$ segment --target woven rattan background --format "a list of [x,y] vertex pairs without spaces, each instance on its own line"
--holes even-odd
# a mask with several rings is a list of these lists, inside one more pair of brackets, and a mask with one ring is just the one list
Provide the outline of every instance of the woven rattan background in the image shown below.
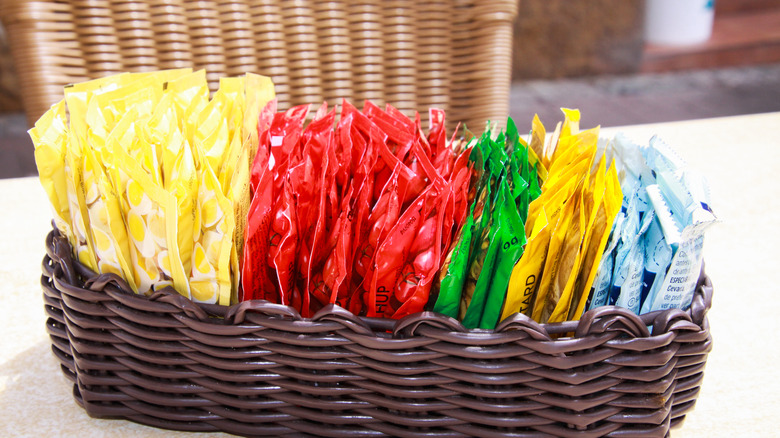
[[429,107],[445,108],[450,122],[462,121],[479,132],[487,119],[501,121],[507,117],[511,65],[512,25],[517,9],[517,0],[435,0],[431,1],[389,0],[342,1],[266,0],[169,0],[165,1],[83,0],[56,1],[0,0],[0,14],[6,27],[22,90],[23,103],[30,125],[62,95],[63,85],[125,71],[142,71],[193,66],[207,69],[212,90],[218,85],[218,77],[239,75],[249,71],[273,77],[282,110],[292,105],[327,101],[332,104],[345,97],[358,104],[365,99],[391,103],[411,116],[417,109],[425,119]]

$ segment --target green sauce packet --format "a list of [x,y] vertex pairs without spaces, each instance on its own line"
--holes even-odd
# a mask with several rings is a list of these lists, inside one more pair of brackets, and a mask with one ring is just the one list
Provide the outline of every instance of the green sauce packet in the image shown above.
[[[495,195],[490,214],[490,221],[482,231],[478,244],[476,256],[469,269],[469,278],[474,285],[467,284],[466,297],[471,299],[467,304],[462,323],[466,328],[476,328],[480,326],[490,286],[498,248],[501,244],[501,222],[499,218],[502,206],[506,201],[506,190],[499,189]],[[506,180],[499,176],[499,184],[500,184]]]
[[451,317],[460,317],[465,327],[493,329],[500,318],[512,270],[522,254],[526,243],[525,226],[530,203],[541,194],[537,168],[529,162],[528,146],[519,135],[513,120],[508,118],[506,132],[497,132],[489,126],[479,138],[470,157],[477,176],[476,198],[472,201],[466,221],[451,245],[439,275],[438,296],[430,309]]
[[[526,241],[523,222],[519,214],[505,178],[501,180],[499,203],[496,207],[498,214],[498,228],[496,242],[494,268],[488,277],[491,279],[479,327],[485,329],[494,329],[501,314],[507,291],[510,276],[514,266],[522,254]],[[481,277],[485,275],[484,269]]]
[[472,261],[471,257],[473,236],[481,233],[484,208],[490,208],[485,203],[485,196],[486,176],[484,170],[484,156],[481,148],[474,147],[469,158],[474,167],[476,186],[474,199],[469,207],[469,211],[466,221],[452,243],[440,270],[439,279],[438,295],[433,306],[433,310],[454,318],[458,317],[462,294],[467,275],[468,269]]
[[[467,273],[459,306],[459,318],[462,320],[465,316],[476,290],[476,284],[481,274],[486,256],[486,252],[489,247],[489,233],[492,222],[493,200],[491,194],[491,184],[485,184],[477,202],[474,219],[474,228],[470,245]],[[485,172],[485,178],[488,178],[488,172]],[[482,207],[479,212],[480,203]]]
[[432,310],[457,319],[463,287],[468,266],[469,252],[474,228],[473,207],[473,203],[469,214],[446,258],[440,274],[440,279],[439,294]]

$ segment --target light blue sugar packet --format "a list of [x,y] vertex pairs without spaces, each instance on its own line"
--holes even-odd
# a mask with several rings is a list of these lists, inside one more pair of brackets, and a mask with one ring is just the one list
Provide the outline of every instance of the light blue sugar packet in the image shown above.
[[641,314],[647,313],[650,308],[651,300],[646,299],[649,296],[655,296],[662,285],[672,258],[672,249],[668,244],[665,239],[658,219],[654,217],[647,231],[643,237],[644,241],[642,243],[645,253],[645,258],[643,282]]
[[[654,212],[650,210],[640,214],[636,209],[632,214],[635,219],[636,224],[625,228],[621,245],[618,247],[613,277],[612,290],[610,296],[609,304],[613,304],[620,307],[626,308],[637,314],[640,310],[643,287],[644,270],[645,262],[644,237],[654,219]],[[639,196],[637,194],[631,204],[635,208],[638,203]]]
[[647,195],[655,211],[665,242],[673,253],[663,281],[658,287],[654,282],[641,309],[642,313],[673,308],[685,309],[689,306],[694,292],[701,269],[704,232],[717,220],[710,207],[710,199],[708,187],[703,177],[687,168],[682,160],[663,142],[653,136],[648,147],[642,150],[648,164],[654,169],[657,183],[646,187]]
[[600,261],[596,276],[592,285],[589,297],[589,302],[586,308],[587,310],[606,305],[611,287],[612,279],[612,275],[614,267],[615,251],[623,224],[625,220],[625,212],[621,210],[618,214],[613,224],[604,253]]
[[700,270],[704,231],[716,220],[709,206],[710,200],[706,182],[700,175],[689,170],[683,160],[670,148],[654,136],[647,146],[637,146],[621,133],[613,139],[599,144],[608,160],[615,160],[624,197],[621,210],[615,221],[593,285],[587,309],[612,304],[627,308],[639,314],[670,308],[687,308],[690,304]]
[[[640,237],[641,221],[644,214],[650,207],[649,202],[643,192],[642,180],[646,178],[654,182],[645,162],[639,146],[630,141],[624,134],[619,133],[613,138],[608,140],[600,139],[599,147],[603,152],[607,161],[614,161],[618,170],[618,178],[624,195],[621,208],[615,220],[590,293],[590,301],[586,309],[592,309],[600,306],[616,304],[623,289],[636,290],[635,281],[641,274],[642,262],[637,259],[643,256],[636,250],[632,251]],[[633,302],[629,305],[625,297],[620,304],[625,307],[636,306]],[[634,280],[626,284],[626,277]],[[633,293],[626,291],[626,297]]]

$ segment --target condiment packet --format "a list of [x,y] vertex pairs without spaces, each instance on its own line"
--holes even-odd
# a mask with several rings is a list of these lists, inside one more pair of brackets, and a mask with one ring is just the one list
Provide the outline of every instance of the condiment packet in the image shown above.
[[647,194],[656,212],[657,219],[666,242],[673,254],[663,282],[660,287],[652,289],[643,306],[642,311],[664,310],[670,308],[687,308],[690,304],[701,269],[704,232],[717,220],[710,207],[709,191],[705,179],[687,167],[665,143],[655,137],[650,140],[649,146],[642,151],[649,166],[655,171],[657,184],[647,186]]
[[[94,271],[123,275],[134,290],[143,294],[169,286],[196,301],[225,304],[237,301],[240,267],[236,241],[243,242],[244,215],[249,206],[250,162],[257,149],[258,119],[267,120],[267,113],[260,117],[262,106],[273,94],[273,85],[269,79],[255,75],[225,79],[214,99],[210,99],[204,72],[179,69],[144,73],[126,73],[68,86],[64,90],[65,99],[50,110],[30,132],[36,146],[42,181],[55,211],[55,225],[70,241],[79,260]],[[247,101],[258,107],[247,110]],[[242,232],[236,237],[236,221]]]
[[603,249],[607,242],[611,225],[622,198],[614,165],[607,165],[607,160],[598,148],[598,128],[579,131],[579,111],[564,109],[565,119],[548,142],[543,140],[545,131],[538,118],[534,119],[529,158],[534,150],[542,149],[541,164],[545,166],[546,176],[539,196],[528,206],[528,219],[525,223],[528,242],[523,255],[513,269],[501,318],[505,318],[516,312],[524,313],[541,322],[558,322],[578,318],[586,304],[591,285],[595,280]]
[[67,188],[68,187],[67,176],[65,169],[65,156],[68,145],[68,130],[65,109],[65,101],[61,100],[44,113],[29,132],[35,148],[34,155],[41,183],[51,204],[54,223],[60,234],[68,238],[72,246],[76,248],[71,222],[70,207]]
[[606,145],[606,153],[614,157],[621,167],[620,178],[625,190],[622,210],[618,213],[602,263],[592,290],[588,308],[611,304],[627,308],[639,314],[670,308],[686,308],[689,304],[701,269],[701,251],[704,231],[717,220],[709,207],[708,189],[703,179],[686,167],[682,160],[667,146],[656,138],[651,139],[650,145],[639,147],[620,134]]

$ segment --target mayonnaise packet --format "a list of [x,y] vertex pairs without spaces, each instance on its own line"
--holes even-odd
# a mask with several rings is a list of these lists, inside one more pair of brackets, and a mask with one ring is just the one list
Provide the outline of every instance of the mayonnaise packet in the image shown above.
[[189,297],[189,285],[180,258],[177,237],[177,204],[176,197],[157,184],[153,180],[123,148],[115,148],[113,166],[109,171],[114,187],[118,190],[125,217],[135,283],[140,292],[147,293],[170,285],[180,293]]
[[88,231],[88,213],[85,198],[86,198],[82,175],[82,147],[81,140],[76,136],[75,131],[69,130],[69,146],[66,150],[65,159],[65,166],[67,195],[73,235],[73,247],[78,260],[93,271],[97,271],[97,263],[93,244]]
[[230,108],[225,91],[222,88],[215,93],[214,98],[207,103],[197,116],[197,122],[193,136],[193,146],[201,149],[206,160],[205,163],[209,165],[215,175],[219,175],[220,169],[227,150],[230,143],[230,132],[226,115]]
[[196,216],[194,230],[194,247],[190,280],[192,299],[197,302],[216,303],[229,306],[232,294],[231,273],[231,250],[235,225],[235,219],[230,201],[226,198],[212,169],[208,164],[202,150],[194,147],[195,161],[200,164],[197,170],[199,184],[198,188]]
[[125,278],[133,291],[138,292],[131,260],[130,246],[119,196],[111,183],[100,161],[96,156],[96,152],[89,148],[85,148],[82,166],[82,175],[84,186],[88,188],[85,198],[89,220],[89,231],[94,247],[98,273],[112,273]]
[[[73,237],[67,189],[67,177],[65,169],[65,156],[68,143],[68,129],[66,124],[65,103],[61,100],[44,113],[29,133],[35,148],[34,155],[41,183],[49,199],[52,209],[54,223],[61,235],[69,239]],[[71,245],[75,247],[75,241],[70,240]]]
[[206,131],[208,127],[201,127],[198,119],[200,114],[209,102],[209,92],[205,70],[200,70],[178,77],[165,83],[164,88],[165,92],[171,94],[173,99],[173,107],[176,109],[181,131],[190,144],[194,146],[194,137],[196,132],[200,129]]

